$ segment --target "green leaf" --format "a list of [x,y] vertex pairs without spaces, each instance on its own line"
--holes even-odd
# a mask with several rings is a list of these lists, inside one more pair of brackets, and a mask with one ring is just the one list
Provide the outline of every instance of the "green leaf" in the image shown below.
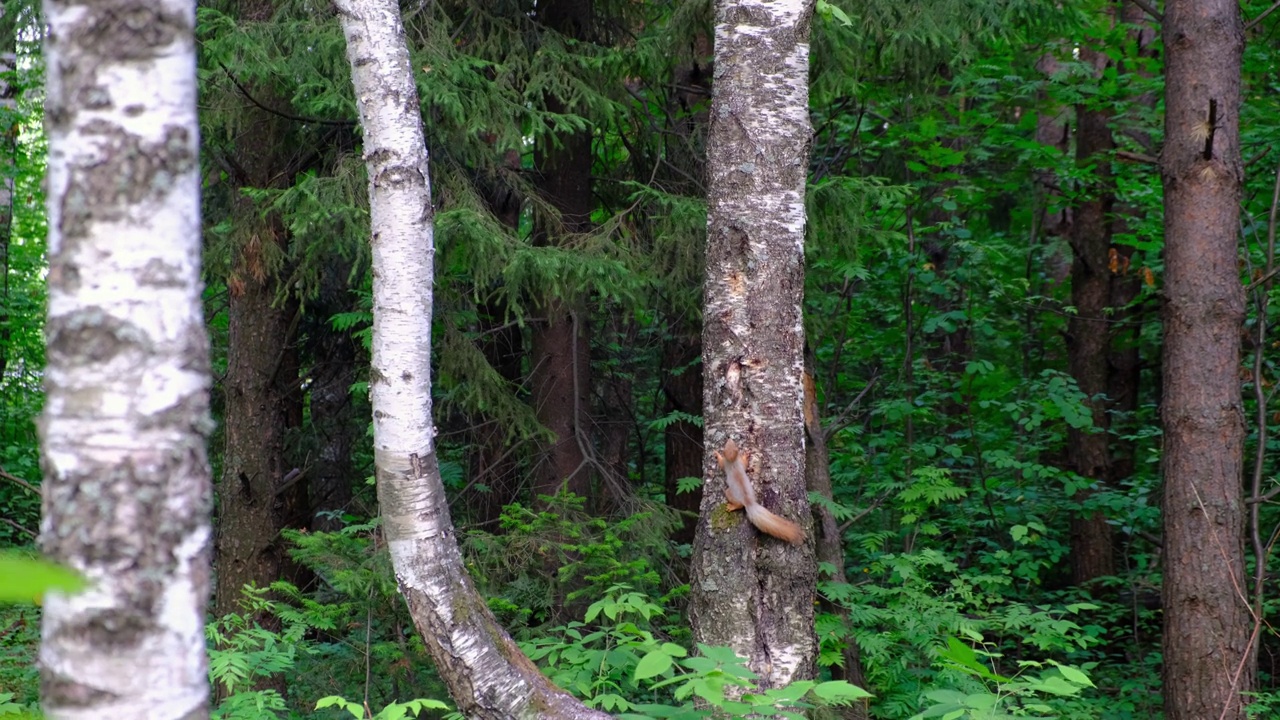
[[871,693],[844,680],[822,682],[814,687],[813,692],[817,697],[830,704],[843,704],[860,699],[874,697]]
[[0,552],[0,578],[5,578],[5,582],[0,584],[0,602],[39,602],[47,591],[54,590],[70,593],[77,592],[87,586],[87,582],[76,572],[50,562],[25,556],[12,552]]
[[646,654],[637,665],[634,674],[634,680],[638,681],[663,674],[670,669],[673,663],[671,656],[663,650],[653,650]]
[[822,16],[832,18],[838,21],[842,26],[851,27],[853,24],[848,15],[840,8],[827,0],[817,0],[816,9]]
[[1065,665],[1057,665],[1057,668],[1068,681],[1087,687],[1094,687],[1093,683],[1084,672],[1073,666]]
[[359,719],[364,717],[364,711],[363,706],[358,703],[347,700],[340,696],[328,696],[318,700],[315,708],[317,710],[335,706],[340,707],[352,715],[352,717]]

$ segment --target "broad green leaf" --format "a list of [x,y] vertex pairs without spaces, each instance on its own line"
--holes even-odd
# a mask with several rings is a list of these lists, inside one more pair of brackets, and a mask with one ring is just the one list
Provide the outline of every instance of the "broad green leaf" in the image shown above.
[[663,674],[672,666],[672,657],[663,650],[653,650],[644,656],[637,665],[634,674],[634,680],[638,681]]
[[10,552],[0,552],[0,598],[0,602],[39,602],[48,590],[58,590],[69,593],[79,591],[87,585],[86,581],[76,572],[50,562]]

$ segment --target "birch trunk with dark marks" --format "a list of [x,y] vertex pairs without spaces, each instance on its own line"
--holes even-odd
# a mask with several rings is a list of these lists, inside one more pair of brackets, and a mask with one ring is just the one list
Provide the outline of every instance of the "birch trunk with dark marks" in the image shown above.
[[137,718],[195,720],[209,717],[209,690],[203,630],[209,591],[212,488],[205,439],[211,428],[209,350],[201,306],[201,226],[193,0],[126,0],[104,4],[48,0],[44,5],[46,21],[49,295],[47,321],[46,399],[41,431],[44,483],[41,547],[46,555],[85,574],[91,587],[75,595],[50,594],[45,600],[40,657],[42,706],[50,719]]
[[716,5],[713,91],[708,146],[708,234],[703,316],[705,455],[706,482],[692,560],[691,622],[697,642],[730,647],[747,660],[764,688],[814,676],[817,645],[813,627],[816,574],[812,537],[795,547],[760,533],[739,513],[726,513],[725,482],[712,453],[731,439],[748,455],[747,472],[763,506],[807,528],[812,524],[806,491],[802,377],[804,368],[801,308],[804,281],[805,189],[811,131],[808,112],[808,36],[813,7],[807,0],[772,2],[721,0]]
[[497,622],[468,576],[456,541],[434,448],[430,374],[433,264],[433,218],[426,151],[419,102],[397,0],[335,0],[344,32],[362,129],[369,182],[374,286],[371,388],[376,474],[383,529],[399,586],[418,630],[463,716],[482,719],[535,718],[608,718],[554,687],[522,653]]

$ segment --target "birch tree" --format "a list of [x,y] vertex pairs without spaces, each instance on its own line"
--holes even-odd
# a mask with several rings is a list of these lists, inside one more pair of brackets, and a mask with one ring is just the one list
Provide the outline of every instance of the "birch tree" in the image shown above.
[[708,148],[708,234],[704,307],[704,405],[707,482],[694,549],[691,618],[696,640],[707,645],[728,646],[747,659],[765,688],[812,676],[817,646],[814,631],[815,564],[812,540],[793,546],[761,534],[737,513],[726,514],[725,479],[710,454],[732,440],[750,456],[746,469],[760,502],[776,513],[797,522],[810,517],[804,468],[802,297],[804,276],[805,188],[811,131],[808,113],[808,36],[813,7],[810,1],[717,0],[713,90]]
[[51,594],[46,600],[40,656],[42,701],[48,717],[56,719],[208,718],[208,686],[203,627],[209,585],[211,485],[204,438],[210,428],[208,347],[200,301],[200,222],[193,0],[121,0],[110,4],[46,0],[44,9],[47,22],[48,282],[46,400],[42,424],[44,497],[41,545],[47,555],[84,573],[92,587],[74,596]]
[[1241,719],[1246,717],[1244,693],[1252,689],[1251,617],[1246,594],[1244,547],[1245,510],[1242,469],[1245,430],[1239,377],[1244,298],[1238,267],[1238,230],[1243,173],[1239,131],[1244,34],[1239,5],[1233,0],[1169,0],[1162,25],[1166,60],[1165,141],[1160,160],[1165,212],[1165,344],[1163,352],[1164,497],[1163,674],[1165,716],[1171,720],[1199,718]]
[[394,0],[335,0],[346,40],[361,125],[369,183],[374,284],[371,391],[374,419],[375,470],[384,532],[400,588],[417,627],[462,714],[469,718],[607,718],[554,687],[522,653],[498,623],[467,575],[455,537],[434,448],[430,376],[433,261],[433,232],[427,149],[423,135],[418,99],[398,5]]

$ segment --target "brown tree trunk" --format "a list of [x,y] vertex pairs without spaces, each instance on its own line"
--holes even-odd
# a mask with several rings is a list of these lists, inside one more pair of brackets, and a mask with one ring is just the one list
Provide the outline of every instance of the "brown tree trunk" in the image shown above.
[[[226,282],[229,293],[229,328],[227,369],[224,383],[225,442],[222,475],[219,482],[214,613],[220,615],[239,610],[242,588],[251,582],[262,588],[285,575],[286,558],[280,534],[282,527],[307,523],[306,482],[300,481],[282,489],[286,475],[293,469],[285,457],[285,432],[301,417],[301,397],[297,383],[296,302],[280,302],[279,256],[285,252],[290,238],[276,216],[262,217],[251,199],[241,196],[234,203],[234,266]],[[256,107],[246,107],[235,145],[226,162],[234,171],[232,180],[238,187],[277,188],[289,181],[286,120]],[[241,22],[268,21],[275,7],[272,0],[245,0],[237,6]],[[278,105],[267,88],[254,89],[260,102]]]
[[312,530],[336,531],[343,526],[339,515],[350,510],[354,497],[355,467],[350,456],[364,432],[365,422],[358,418],[351,387],[357,376],[357,363],[368,357],[349,330],[335,330],[328,321],[335,314],[352,310],[348,283],[349,269],[335,264],[325,268],[320,297],[310,308],[315,318],[308,334],[309,354],[312,360],[309,394],[311,428],[317,439],[317,458],[310,481],[309,494]]
[[[666,504],[682,513],[682,525],[673,539],[677,544],[689,544],[693,542],[702,495],[701,486],[683,494],[678,492],[678,482],[681,478],[701,477],[703,457],[703,427],[687,420],[678,420],[669,424],[664,431]],[[679,412],[695,416],[702,416],[702,368],[694,362],[701,356],[700,337],[686,334],[669,338],[664,342],[662,366],[662,385],[666,413]]]
[[[295,414],[297,373],[289,377],[288,369],[297,367],[287,359],[295,336],[290,309],[274,306],[278,286],[272,279],[250,279],[232,289],[229,310],[228,364],[224,383],[225,403],[225,446],[219,498],[215,615],[238,611],[242,588],[251,582],[261,588],[284,576],[285,556],[280,531],[298,508],[295,491],[307,489],[305,482],[296,482],[282,494],[278,492],[286,475],[293,469],[285,458],[285,434]],[[260,232],[269,233],[267,242],[277,242],[276,231],[259,227]],[[256,211],[246,208],[241,218],[256,218]],[[287,502],[285,495],[294,496],[294,502]]]
[[[804,379],[804,418],[808,443],[806,447],[806,485],[808,490],[833,502],[834,498],[830,469],[830,457],[816,393],[813,359],[810,354],[806,359],[807,367]],[[813,508],[816,562],[828,564],[833,568],[829,581],[838,585],[848,585],[842,539],[838,521],[827,506],[816,503]],[[844,680],[866,690],[866,681],[860,659],[860,650],[852,635],[848,610],[824,597],[820,600],[823,611],[840,616],[844,626],[844,639],[843,664],[831,666],[832,678]],[[837,716],[846,720],[866,720],[870,717],[867,699],[860,699],[846,706],[833,709]]]
[[[1136,442],[1127,438],[1133,426],[1132,414],[1138,410],[1142,361],[1140,354],[1141,332],[1147,318],[1142,309],[1129,307],[1140,295],[1143,280],[1134,261],[1134,247],[1116,244],[1114,260],[1116,266],[1111,278],[1110,300],[1114,330],[1112,335],[1107,392],[1110,407],[1115,413],[1112,419],[1112,445],[1109,483],[1114,487],[1134,474],[1136,468]],[[1136,47],[1138,59],[1153,59],[1157,52],[1156,41],[1147,12],[1130,0],[1122,3],[1121,16],[1124,23],[1134,28],[1129,37]],[[1116,232],[1127,232],[1127,220],[1134,215],[1133,208],[1118,206],[1116,210]],[[1150,139],[1144,130],[1125,127],[1122,132],[1138,140],[1146,150],[1150,150]],[[1135,99],[1136,103],[1148,108],[1155,108],[1156,96],[1150,92]],[[1118,427],[1116,418],[1122,418],[1125,425]]]
[[1245,511],[1242,490],[1243,417],[1239,375],[1244,298],[1238,267],[1237,237],[1243,173],[1239,140],[1243,28],[1236,0],[1168,0],[1163,25],[1166,66],[1165,144],[1160,159],[1165,211],[1165,338],[1163,367],[1164,483],[1163,688],[1167,720],[1245,719],[1245,693],[1252,689],[1254,674],[1243,544]]
[[[544,321],[533,325],[531,347],[531,381],[532,399],[539,421],[557,436],[553,444],[547,448],[535,475],[535,494],[552,495],[563,489],[584,497],[590,497],[592,474],[586,462],[590,380],[588,314],[570,289],[567,297],[544,296],[541,303]],[[592,136],[590,130],[544,138],[535,156],[546,198],[560,214],[559,220],[541,218],[539,242],[550,245],[562,244],[567,235],[588,231],[594,202],[591,192]],[[587,39],[592,22],[593,0],[551,0],[538,8],[542,24],[571,38]],[[561,98],[548,97],[548,110],[555,113],[573,112]]]
[[[1069,368],[1090,408],[1093,426],[1090,430],[1069,429],[1068,461],[1073,471],[1086,478],[1105,483],[1109,476],[1110,458],[1106,394],[1109,374],[1111,269],[1109,260],[1112,234],[1111,217],[1114,195],[1110,164],[1113,145],[1107,113],[1082,105],[1077,106],[1076,160],[1078,166],[1097,166],[1075,211],[1070,235],[1074,256],[1071,273],[1073,314],[1068,325],[1067,343]],[[1113,531],[1102,511],[1083,512],[1072,519],[1070,539],[1073,584],[1084,585],[1098,578],[1114,574]],[[1080,50],[1080,61],[1093,65],[1099,75],[1108,62],[1106,54],[1086,46]],[[1084,503],[1090,492],[1079,492],[1076,499]]]
[[[472,458],[471,479],[477,486],[467,491],[464,506],[470,511],[473,522],[491,532],[500,532],[498,524],[503,508],[517,500],[521,485],[518,465],[503,418],[482,416],[476,418],[472,437],[477,449]],[[509,320],[504,303],[493,299],[478,308],[478,322],[481,330],[480,349],[488,363],[514,388],[519,384],[523,354],[523,339],[520,327]]]

